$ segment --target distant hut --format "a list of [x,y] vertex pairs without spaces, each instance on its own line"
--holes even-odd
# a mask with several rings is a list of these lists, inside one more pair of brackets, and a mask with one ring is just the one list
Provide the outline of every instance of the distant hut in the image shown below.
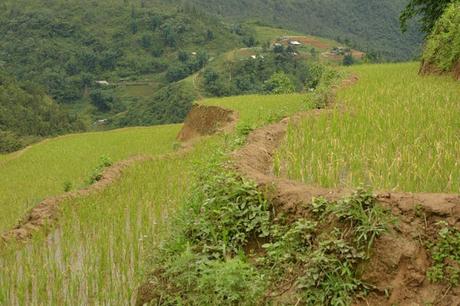
[[108,81],[102,80],[98,81],[96,81],[96,84],[106,86],[110,85]]
[[292,46],[300,46],[303,44],[301,43],[300,42],[296,40],[291,40],[293,41],[289,41],[289,45]]

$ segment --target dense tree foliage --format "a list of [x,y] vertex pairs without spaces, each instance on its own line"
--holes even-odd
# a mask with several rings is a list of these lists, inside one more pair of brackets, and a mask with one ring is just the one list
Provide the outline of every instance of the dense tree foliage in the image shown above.
[[114,118],[112,125],[120,127],[127,126],[150,125],[173,123],[178,123],[182,122],[190,110],[193,102],[196,97],[195,94],[194,89],[184,83],[179,82],[164,87],[157,92],[150,98],[138,100],[129,107],[127,111]]
[[331,0],[327,1],[315,0],[285,0],[281,1],[251,0],[175,0],[194,4],[208,12],[213,12],[218,15],[226,17],[231,20],[256,20],[266,23],[320,36],[350,41],[353,47],[363,50],[381,54],[383,58],[400,60],[411,59],[419,53],[422,38],[417,29],[410,28],[407,33],[401,34],[399,27],[399,15],[409,1],[391,0]]
[[0,75],[0,153],[5,152],[13,151],[18,149],[34,138],[66,133],[71,131],[80,130],[84,128],[83,124],[76,118],[70,116],[58,105],[47,96],[41,89],[34,85],[29,83],[19,83],[13,79]]
[[436,23],[432,32],[428,38],[423,56],[423,58],[425,65],[433,65],[441,71],[446,72],[453,70],[456,65],[460,65],[460,1],[452,4],[445,10],[445,12]]
[[422,29],[425,33],[430,34],[437,20],[440,18],[444,11],[450,3],[457,1],[458,0],[411,0],[400,16],[401,26],[403,31],[407,30],[408,21],[416,16],[421,16],[422,25]]
[[215,96],[224,96],[257,93],[285,93],[297,91],[302,91],[316,86],[314,79],[318,77],[313,71],[316,64],[309,64],[305,59],[290,48],[286,48],[278,44],[271,50],[257,56],[253,56],[245,59],[233,60],[229,60],[223,65],[226,69],[220,70],[209,68],[203,73],[202,82],[204,89],[208,95]]
[[241,39],[218,21],[195,10],[172,6],[165,1],[145,1],[141,2],[120,0],[102,1],[83,0],[79,1],[49,0],[5,0],[0,11],[0,66],[10,74],[21,80],[28,80],[44,86],[50,96],[60,103],[74,103],[82,98],[86,88],[92,84],[91,80],[104,79],[112,80],[141,78],[146,75],[159,74],[168,71],[165,78],[159,78],[166,84],[182,78],[202,67],[208,59],[206,53],[201,51],[193,62],[187,63],[187,67],[177,67],[175,63],[178,51],[187,52],[209,49],[216,53],[237,47],[240,43]]
[[[203,68],[210,58],[228,50],[244,46],[250,36],[242,30],[237,31],[232,27],[191,7],[173,5],[167,0],[148,0],[144,1],[114,0],[103,1],[83,0],[5,0],[0,2],[0,71],[18,81],[20,85],[2,85],[0,124],[1,137],[4,145],[14,149],[14,139],[22,139],[27,135],[45,136],[63,133],[80,129],[62,109],[73,110],[77,113],[83,112],[87,120],[116,118],[115,123],[128,125],[179,122],[184,118],[189,108],[193,94],[187,94],[182,90],[174,92],[176,87],[172,84]],[[147,101],[134,101],[120,97],[117,85],[141,80],[151,83],[160,90]],[[26,81],[30,88],[40,88],[40,92],[22,88]],[[98,81],[108,81],[109,85],[100,85]],[[60,108],[54,101],[65,106]],[[24,108],[28,114],[23,115]]]

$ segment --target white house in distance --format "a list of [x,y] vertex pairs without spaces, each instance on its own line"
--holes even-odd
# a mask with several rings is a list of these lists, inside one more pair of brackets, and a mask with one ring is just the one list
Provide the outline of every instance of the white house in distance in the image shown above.
[[96,84],[106,86],[110,85],[108,81],[102,80],[98,81],[96,81]]
[[289,45],[294,46],[298,46],[302,45],[299,41],[293,40],[291,41],[289,41]]

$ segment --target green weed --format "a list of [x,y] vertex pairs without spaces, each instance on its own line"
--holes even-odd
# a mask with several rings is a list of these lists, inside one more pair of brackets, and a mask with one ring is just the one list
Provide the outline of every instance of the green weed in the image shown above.
[[460,232],[458,229],[448,226],[448,224],[444,222],[440,222],[437,224],[440,228],[437,238],[434,242],[430,242],[428,245],[429,250],[430,250],[433,263],[432,267],[427,272],[427,277],[431,282],[436,283],[446,282],[453,286],[458,286],[460,282]]
[[99,163],[93,171],[90,177],[88,182],[90,185],[95,183],[99,181],[103,178],[103,173],[105,169],[113,165],[113,162],[111,158],[105,155],[104,155],[100,157],[99,162]]

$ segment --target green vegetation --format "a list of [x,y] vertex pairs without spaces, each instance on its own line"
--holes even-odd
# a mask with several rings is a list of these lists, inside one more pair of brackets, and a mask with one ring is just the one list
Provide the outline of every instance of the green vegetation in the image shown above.
[[217,0],[213,1],[201,0],[186,0],[187,3],[191,3],[208,12],[212,12],[217,15],[225,17],[229,21],[238,22],[251,20],[261,24],[267,24],[281,27],[300,32],[333,39],[357,49],[376,54],[385,59],[396,60],[406,60],[414,58],[419,52],[422,38],[416,27],[410,27],[406,34],[401,34],[399,26],[399,15],[407,3],[406,1],[392,0],[387,1],[375,0],[334,0],[330,1],[300,0],[268,1],[262,0],[245,1],[235,0]]
[[458,100],[460,89],[456,82],[446,77],[417,77],[417,64],[413,64],[365,65],[346,70],[358,74],[360,79],[356,85],[340,91],[336,101],[340,102],[333,113],[305,119],[300,125],[290,126],[286,139],[277,156],[278,172],[309,184],[317,184],[328,187],[341,186],[349,187],[358,186],[363,183],[384,190],[394,190],[420,192],[460,192],[460,171],[457,166],[460,161],[458,137],[460,122],[458,110]]
[[302,92],[309,88],[309,84],[315,83],[314,76],[311,71],[314,66],[319,65],[315,63],[307,63],[305,57],[299,55],[295,49],[291,47],[286,48],[281,45],[276,45],[272,48],[260,49],[246,49],[247,53],[246,57],[240,58],[229,58],[219,65],[214,65],[208,68],[203,73],[201,85],[208,96],[228,96],[255,93],[262,93],[275,94],[297,92]]
[[111,124],[116,127],[131,126],[139,126],[154,125],[172,123],[179,123],[183,121],[191,108],[196,95],[195,88],[190,84],[186,82],[178,82],[162,88],[156,92],[150,97],[137,101],[129,106],[126,112],[120,113],[111,120]]
[[306,110],[311,108],[310,98],[304,94],[286,94],[284,95],[254,95],[220,98],[211,98],[200,101],[200,104],[207,105],[213,105],[218,106],[236,111],[239,115],[239,122],[240,126],[248,125],[252,128],[260,127],[270,121],[270,123],[279,121],[283,118],[298,112]]
[[421,16],[422,30],[427,34],[431,32],[437,21],[443,14],[448,5],[457,0],[410,0],[406,7],[401,14],[400,19],[402,31],[407,31],[408,21],[417,16]]
[[64,136],[37,144],[23,152],[19,152],[5,157],[4,163],[0,158],[0,205],[2,209],[0,216],[0,232],[12,227],[17,221],[30,208],[34,206],[43,198],[62,193],[64,184],[70,183],[73,187],[78,189],[86,185],[94,170],[101,164],[100,157],[104,155],[109,156],[116,162],[138,154],[161,154],[173,151],[172,145],[181,126],[179,125],[146,128],[133,128],[101,133],[88,133]]
[[143,279],[142,275],[149,267],[145,265],[145,258],[149,256],[151,248],[159,243],[163,234],[175,230],[171,226],[176,210],[180,206],[194,179],[190,174],[195,161],[206,157],[216,148],[222,144],[216,141],[203,145],[199,145],[192,154],[180,157],[161,158],[134,165],[124,173],[122,179],[100,193],[84,198],[71,200],[63,204],[58,228],[45,235],[38,234],[26,247],[21,245],[0,251],[0,305],[8,304],[31,305],[35,304],[58,305],[70,305],[78,302],[84,304],[126,305],[135,303],[137,286]]
[[[156,88],[160,89],[188,76],[204,67],[210,57],[244,45],[247,33],[243,31],[237,33],[229,26],[195,9],[173,5],[164,0],[137,1],[113,0],[109,1],[19,0],[6,0],[0,6],[0,39],[3,43],[0,49],[0,70],[21,82],[26,81],[34,88],[38,87],[55,101],[65,106],[66,110],[85,119],[87,129],[94,120],[115,118],[115,125],[110,119],[108,124],[115,127],[139,124],[141,111],[120,119],[116,116],[128,109],[131,114],[138,104],[136,99],[124,96],[118,87],[130,82],[140,82],[155,83]],[[152,96],[144,104],[150,104],[150,121],[143,124],[160,123],[173,123],[183,120],[190,104],[170,106],[182,109],[176,113],[161,112],[162,108],[177,103],[178,97],[165,98],[165,92],[170,95],[174,89],[167,89]],[[97,83],[106,80],[110,85]]]
[[[195,173],[197,164],[210,165],[210,157],[217,151],[230,152],[247,133],[241,126],[233,137],[212,137],[198,143],[191,153],[161,157],[133,166],[124,173],[122,178],[104,191],[85,198],[70,200],[63,204],[58,227],[36,235],[27,247],[12,245],[0,252],[0,303],[37,304],[71,304],[77,300],[87,304],[96,302],[114,305],[124,305],[135,302],[137,287],[151,269],[151,263],[145,260],[152,254],[152,249],[165,243],[169,234],[177,231],[174,220],[178,209],[187,203],[191,188],[197,180]],[[0,156],[0,167],[3,174],[0,179],[3,212],[1,222],[2,231],[10,226],[42,197],[78,189],[86,185],[94,170],[102,168],[111,163],[104,156],[109,156],[115,162],[136,154],[156,155],[169,152],[175,147],[175,139],[180,125],[146,128],[132,128],[100,133],[89,133],[66,136],[35,145],[23,152]],[[250,126],[261,125],[273,120],[275,112],[288,115],[309,107],[304,94],[286,95],[254,96],[206,100],[207,104],[227,105],[240,112],[240,116]],[[200,284],[203,291],[210,292],[218,288],[217,300],[231,291],[236,297],[245,295],[252,288],[246,285],[254,283],[255,268],[247,262],[233,259],[227,264],[209,263],[208,269]],[[265,206],[257,210],[248,206],[247,220],[252,220],[250,212],[266,215]],[[234,227],[239,233],[246,231],[245,226]],[[228,240],[228,234],[220,233],[220,240]],[[235,210],[221,216],[230,216],[240,211]],[[252,192],[253,184],[245,187],[248,193]],[[19,185],[25,188],[17,189]]]
[[437,21],[430,36],[429,35],[423,55],[424,63],[432,65],[444,72],[449,72],[453,70],[455,66],[460,63],[460,3],[457,2],[450,5],[442,16]]
[[66,112],[47,96],[42,90],[30,83],[25,82],[21,83],[14,80],[3,75],[0,75],[0,153],[6,153],[15,151],[42,137],[66,133],[83,129],[84,125],[74,117],[69,116]]
[[439,227],[438,237],[433,241],[428,244],[433,262],[432,267],[428,270],[427,275],[429,280],[436,283],[442,282],[446,282],[453,286],[458,286],[460,282],[460,232],[458,229],[451,227],[445,222],[440,222],[437,224]]
[[[355,267],[366,259],[375,239],[386,230],[386,225],[390,220],[386,212],[377,206],[371,194],[361,190],[349,198],[332,203],[320,198],[315,201],[312,219],[300,219],[290,224],[282,217],[274,217],[268,202],[255,184],[241,178],[214,161],[199,169],[196,184],[182,212],[182,217],[177,221],[175,235],[157,249],[152,259],[153,271],[150,276],[153,303],[199,305],[249,305],[269,303],[280,299],[310,305],[348,305],[355,293],[366,293],[366,285],[359,280]],[[268,241],[262,245],[264,251],[254,249],[262,241]],[[286,295],[285,287],[292,288]]]

